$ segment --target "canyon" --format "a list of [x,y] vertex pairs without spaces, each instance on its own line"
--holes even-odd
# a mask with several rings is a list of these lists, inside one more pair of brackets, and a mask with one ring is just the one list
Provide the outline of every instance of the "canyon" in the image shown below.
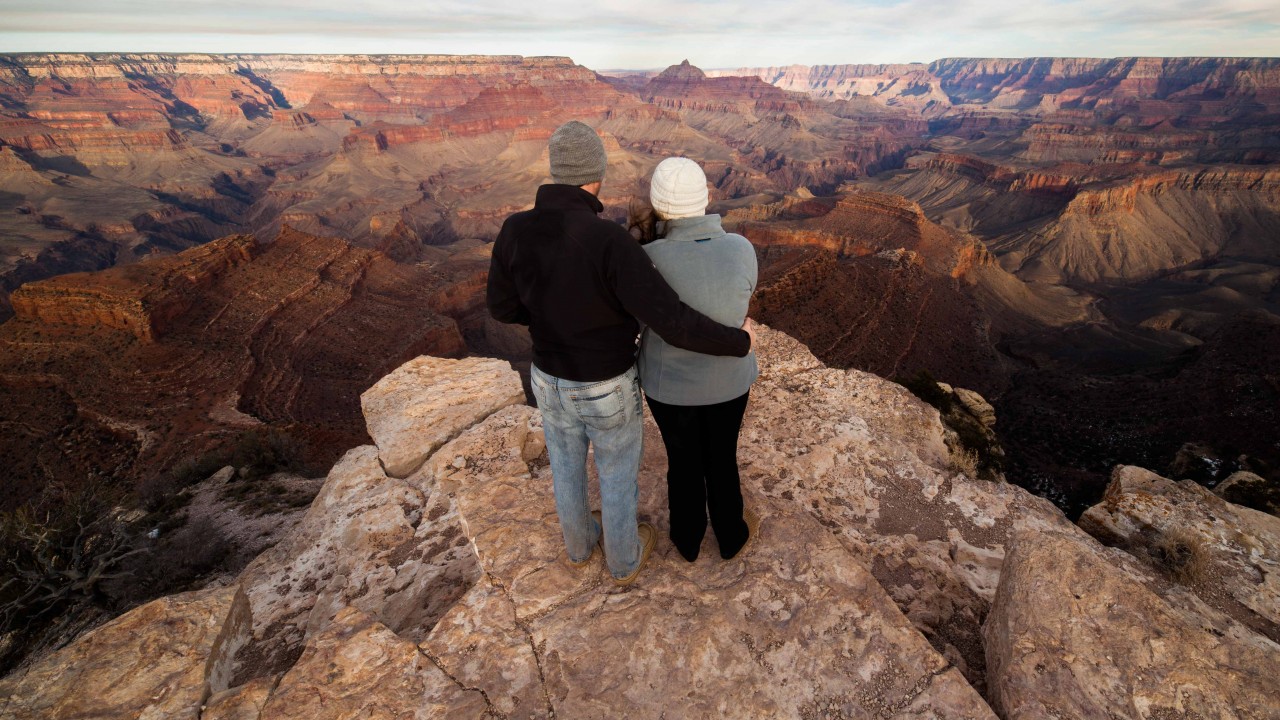
[[[610,157],[603,197],[610,216],[621,220],[657,160],[678,153],[699,159],[714,187],[712,208],[760,248],[764,280],[756,310],[813,345],[825,362],[905,377],[921,371],[982,390],[997,404],[1017,459],[1036,455],[1027,427],[1039,393],[1069,396],[1085,374],[1141,372],[1143,378],[1111,389],[1156,388],[1241,323],[1259,327],[1262,348],[1277,310],[1277,235],[1280,231],[1280,64],[1269,58],[947,59],[927,64],[807,66],[704,71],[686,62],[655,72],[601,74],[556,57],[50,54],[0,56],[0,317],[55,335],[115,327],[149,348],[195,304],[192,298],[223,271],[166,269],[166,256],[228,236],[254,237],[263,248],[288,231],[337,239],[413,271],[456,255],[481,268],[484,243],[546,176],[545,139],[564,119],[583,118],[603,134]],[[477,315],[479,280],[473,275],[432,297],[458,327],[449,352],[481,352],[527,363],[527,340]],[[1213,444],[1229,466],[1269,473],[1280,458],[1268,443],[1234,446],[1171,433],[1134,462],[1164,468],[1184,442]],[[1047,466],[1023,467],[1020,476],[1085,473],[1093,497],[1101,491],[1106,463],[1127,451],[1118,443]],[[1243,380],[1260,409],[1276,396],[1274,375],[1248,372]],[[136,268],[81,287],[81,272],[111,267]],[[362,278],[360,266],[337,263],[338,285]],[[22,362],[29,344],[5,345],[9,363]],[[73,412],[77,424],[110,411]],[[235,403],[252,416],[256,399]]]
[[646,170],[669,153],[700,157],[720,185],[739,195],[804,186],[832,186],[846,177],[888,163],[915,143],[920,124],[872,128],[758,80],[697,92],[713,100],[691,101],[688,83],[660,78],[637,96],[565,58],[401,56],[0,55],[0,233],[0,319],[10,314],[6,297],[23,282],[66,272],[126,264],[238,232],[272,238],[283,224],[319,235],[335,235],[402,260],[416,260],[423,246],[494,236],[503,217],[525,206],[531,188],[545,176],[545,143],[552,130],[567,118],[587,119],[603,134],[612,154],[604,199],[613,207],[635,195]]
[[[290,437],[312,478],[370,439],[359,396],[390,371],[415,356],[498,358],[528,372],[528,334],[488,319],[483,300],[489,245],[507,214],[530,206],[536,185],[548,181],[546,140],[559,123],[583,119],[603,137],[610,161],[601,196],[609,218],[622,221],[660,159],[682,154],[700,161],[711,183],[712,211],[756,245],[761,275],[751,315],[799,340],[826,367],[870,372],[918,388],[936,381],[980,392],[991,404],[999,476],[1050,500],[1072,520],[1101,502],[1116,465],[1134,465],[1212,489],[1243,473],[1259,479],[1232,499],[1264,511],[1280,480],[1280,379],[1274,363],[1280,344],[1280,61],[1272,58],[948,59],[931,63],[701,70],[685,61],[661,71],[600,73],[558,57],[31,54],[0,56],[0,461],[8,473],[2,511],[41,510],[81,482],[101,485],[126,506],[136,490],[268,430]],[[902,611],[988,701],[980,625],[991,597],[961,602],[951,626],[904,601]],[[271,674],[303,648],[291,640],[272,651]],[[874,566],[896,601],[924,589],[908,589]],[[923,560],[884,559],[903,573]],[[367,618],[350,616],[350,632],[367,632]],[[836,508],[823,524],[856,522]]]
[[[947,59],[927,64],[808,66],[705,71],[684,62],[660,72],[598,74],[563,57],[47,54],[0,56],[0,315],[55,335],[114,326],[150,347],[216,272],[177,282],[164,257],[229,235],[253,236],[264,248],[287,229],[367,248],[408,269],[434,264],[464,248],[476,268],[504,216],[523,207],[546,174],[546,139],[559,122],[580,117],[604,136],[610,165],[602,196],[611,217],[622,220],[656,161],[676,153],[699,159],[714,187],[712,208],[760,248],[763,280],[756,308],[766,320],[809,342],[826,362],[904,377],[921,371],[983,391],[998,406],[1016,461],[1037,455],[1039,395],[1071,397],[1085,375],[1139,372],[1137,381],[1112,383],[1107,395],[1153,391],[1244,322],[1267,348],[1278,299],[1280,64],[1271,58]],[[1055,475],[1083,473],[1077,511],[1095,499],[1114,458],[1166,469],[1183,443],[1208,443],[1229,467],[1270,473],[1280,458],[1270,443],[1208,441],[1190,420],[1157,440],[1119,441],[1016,473],[1044,491]],[[448,352],[481,352],[527,363],[527,340],[477,315],[479,280],[473,275],[434,297],[459,328]],[[1273,374],[1245,372],[1259,410],[1237,435],[1248,435],[1276,394]],[[80,288],[80,272],[117,266],[139,268]],[[1235,403],[1187,378],[1189,394]],[[5,346],[11,365],[27,354],[25,341]],[[74,422],[112,412],[89,410]]]

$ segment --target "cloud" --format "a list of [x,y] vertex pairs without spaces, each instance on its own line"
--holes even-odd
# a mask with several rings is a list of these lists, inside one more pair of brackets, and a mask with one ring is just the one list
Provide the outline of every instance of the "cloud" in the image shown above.
[[59,0],[0,0],[0,50],[170,50],[286,52],[454,52],[568,55],[591,67],[657,67],[686,58],[706,67],[813,63],[926,61],[947,56],[1273,55],[1280,46],[1280,4],[1272,0],[951,0],[818,0],[744,3],[721,0],[620,0],[456,1],[403,3],[398,0],[115,0]]

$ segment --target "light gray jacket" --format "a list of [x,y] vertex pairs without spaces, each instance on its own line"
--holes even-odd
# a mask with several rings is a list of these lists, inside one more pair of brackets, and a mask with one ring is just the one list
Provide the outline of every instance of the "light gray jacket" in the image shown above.
[[[651,260],[684,303],[723,324],[737,327],[744,321],[757,281],[756,255],[750,243],[742,236],[724,232],[719,215],[713,214],[665,221],[665,237],[643,246]],[[686,406],[714,404],[734,399],[747,392],[759,373],[754,351],[743,357],[717,357],[683,350],[667,344],[657,334],[645,328],[638,365],[645,394],[662,403]]]

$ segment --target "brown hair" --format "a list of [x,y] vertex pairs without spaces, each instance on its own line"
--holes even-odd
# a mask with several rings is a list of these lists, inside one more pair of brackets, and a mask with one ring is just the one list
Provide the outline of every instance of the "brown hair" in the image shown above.
[[628,209],[627,228],[631,235],[643,246],[658,239],[658,225],[659,219],[655,210],[647,201],[637,198],[632,198]]

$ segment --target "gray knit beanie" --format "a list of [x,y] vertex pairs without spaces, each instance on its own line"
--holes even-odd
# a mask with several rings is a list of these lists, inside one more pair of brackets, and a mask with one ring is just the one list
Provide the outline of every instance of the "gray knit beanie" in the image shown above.
[[607,167],[607,157],[602,140],[590,126],[575,120],[563,124],[553,132],[549,142],[550,170],[554,183],[580,186],[602,181]]

